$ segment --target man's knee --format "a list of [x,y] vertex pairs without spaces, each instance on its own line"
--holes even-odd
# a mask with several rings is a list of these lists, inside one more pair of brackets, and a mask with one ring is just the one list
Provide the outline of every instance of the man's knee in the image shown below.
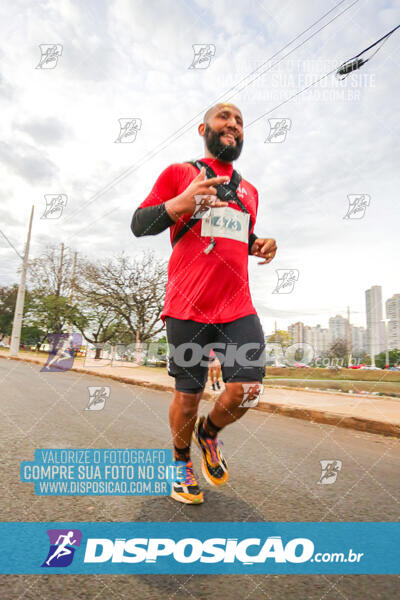
[[182,415],[189,418],[197,414],[197,410],[200,399],[201,399],[202,391],[198,392],[189,393],[176,391],[174,398],[174,403],[179,406],[179,410]]
[[249,408],[257,406],[260,397],[263,391],[263,385],[258,382],[234,382],[230,383],[226,383],[226,389],[229,399],[233,406],[245,408]]

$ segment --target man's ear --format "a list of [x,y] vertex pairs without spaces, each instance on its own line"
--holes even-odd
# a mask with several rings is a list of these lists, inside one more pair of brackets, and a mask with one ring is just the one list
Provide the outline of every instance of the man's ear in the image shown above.
[[206,127],[205,123],[201,123],[198,127],[198,131],[200,136],[204,137],[205,127]]

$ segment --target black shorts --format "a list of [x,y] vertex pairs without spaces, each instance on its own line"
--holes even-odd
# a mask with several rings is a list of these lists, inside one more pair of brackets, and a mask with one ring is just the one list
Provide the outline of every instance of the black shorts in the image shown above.
[[257,315],[252,314],[227,323],[217,324],[202,323],[190,320],[181,320],[169,316],[165,317],[169,349],[168,360],[168,374],[175,378],[175,386],[178,391],[189,393],[197,393],[204,389],[208,377],[209,357],[210,349],[213,349],[221,364],[222,374],[224,383],[235,382],[262,382],[265,375],[265,342],[261,324]]

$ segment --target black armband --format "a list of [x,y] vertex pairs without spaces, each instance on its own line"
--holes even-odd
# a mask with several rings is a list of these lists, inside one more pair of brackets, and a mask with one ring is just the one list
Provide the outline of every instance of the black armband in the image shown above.
[[258,236],[253,233],[252,232],[249,236],[248,251],[249,256],[251,253],[251,249],[253,244],[257,238]]
[[134,213],[131,224],[131,229],[134,235],[137,237],[148,235],[155,235],[165,230],[175,223],[172,218],[168,215],[164,203],[157,205],[139,208]]

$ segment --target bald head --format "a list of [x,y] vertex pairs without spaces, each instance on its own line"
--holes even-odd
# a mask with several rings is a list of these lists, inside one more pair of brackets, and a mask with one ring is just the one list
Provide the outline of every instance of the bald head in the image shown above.
[[242,114],[241,112],[234,104],[230,103],[223,103],[223,102],[215,105],[206,111],[205,116],[204,114],[203,122],[207,124],[212,116],[214,116],[219,110],[228,109],[232,110],[233,109],[239,113],[241,116]]

